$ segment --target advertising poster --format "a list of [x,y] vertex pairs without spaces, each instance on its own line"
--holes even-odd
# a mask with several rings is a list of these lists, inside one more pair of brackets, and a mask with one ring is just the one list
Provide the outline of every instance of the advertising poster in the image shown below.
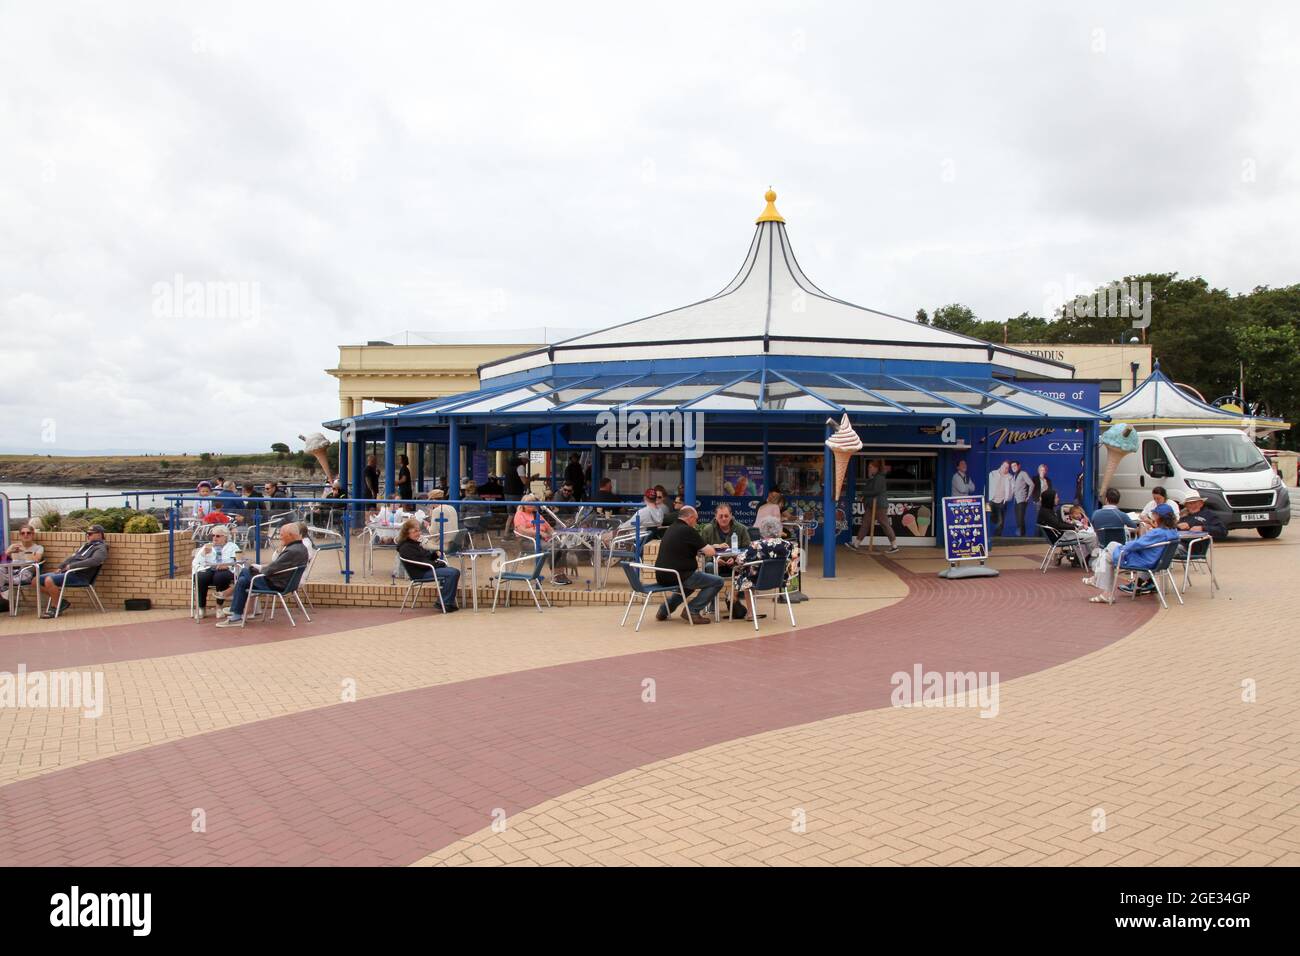
[[487,483],[488,479],[488,452],[484,451],[474,451],[472,457],[472,464],[471,468],[473,481],[480,486]]
[[989,551],[984,498],[980,496],[943,497],[942,502],[943,535],[946,561],[952,562],[987,559]]
[[1018,430],[1009,428],[989,429],[980,439],[974,457],[987,463],[986,473],[982,474],[971,468],[977,488],[989,500],[989,533],[994,536],[1005,535],[1036,536],[1037,509],[1043,491],[1051,489],[1057,493],[1058,504],[1077,502],[1081,500],[1086,448],[1086,433],[1080,429],[1036,427]]
[[733,465],[729,464],[724,466],[723,473],[723,492],[725,496],[733,496],[743,498],[749,496],[764,498],[767,492],[764,487],[763,470],[761,466]]

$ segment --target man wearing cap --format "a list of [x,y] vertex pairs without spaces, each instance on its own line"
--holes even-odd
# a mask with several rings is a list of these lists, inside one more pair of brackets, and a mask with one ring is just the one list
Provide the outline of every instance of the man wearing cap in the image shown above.
[[[85,584],[88,578],[87,572],[102,565],[107,560],[108,552],[104,528],[99,525],[92,525],[86,532],[86,541],[70,556],[60,563],[58,572],[42,574],[40,583],[51,604],[59,598],[60,589],[66,580],[68,584]],[[71,603],[64,598],[57,610],[48,610],[41,615],[45,618],[52,618],[69,607]]]
[[639,526],[639,532],[643,535],[662,525],[667,508],[667,503],[664,495],[655,488],[649,488],[644,492],[643,505],[634,515],[620,526],[619,530],[628,530]]
[[1180,531],[1202,532],[1209,534],[1214,541],[1220,541],[1226,539],[1228,535],[1227,529],[1220,517],[1212,510],[1205,507],[1205,501],[1195,490],[1186,492],[1183,504],[1184,510],[1177,527]]

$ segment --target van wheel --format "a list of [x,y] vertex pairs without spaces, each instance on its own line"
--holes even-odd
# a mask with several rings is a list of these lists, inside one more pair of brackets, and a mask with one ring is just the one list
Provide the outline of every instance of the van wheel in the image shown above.
[[1259,527],[1256,529],[1259,535],[1265,539],[1275,539],[1279,537],[1282,531],[1282,525],[1276,525],[1278,526]]

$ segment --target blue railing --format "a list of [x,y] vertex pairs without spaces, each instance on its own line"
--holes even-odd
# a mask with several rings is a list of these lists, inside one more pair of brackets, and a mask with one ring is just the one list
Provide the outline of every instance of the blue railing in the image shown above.
[[[355,523],[354,513],[399,505],[414,505],[413,511],[447,504],[457,511],[459,525],[461,508],[468,506],[477,509],[516,509],[522,506],[535,506],[532,523],[535,550],[540,554],[543,550],[542,525],[549,524],[541,514],[540,508],[578,511],[587,508],[609,511],[624,511],[641,507],[639,501],[597,502],[562,501],[524,501],[517,499],[381,499],[292,497],[280,498],[222,498],[185,493],[164,495],[169,504],[167,525],[169,536],[169,577],[176,577],[176,534],[183,520],[199,520],[197,515],[181,515],[185,502],[200,502],[208,504],[230,504],[230,518],[249,524],[256,564],[261,562],[262,526],[277,517],[310,505],[323,505],[341,515],[342,529],[327,529],[342,535],[344,556],[342,576],[347,583],[354,573],[351,568],[351,540],[354,530],[362,530],[368,525]],[[629,528],[634,534],[636,560],[641,562],[643,551],[640,515],[633,514]],[[438,550],[445,552],[447,518],[441,512],[434,520],[438,525]]]
[[[107,499],[122,500],[122,506],[142,511],[140,504],[141,498],[167,499],[171,496],[186,495],[195,495],[193,489],[187,487],[151,490],[126,490],[115,492],[101,492],[70,495],[26,495],[26,520],[30,521],[33,517],[33,502],[72,501],[83,502],[83,508],[90,509],[92,500]],[[313,489],[324,486],[323,483],[308,483],[298,486],[290,484],[287,487],[292,496],[294,487],[307,487]]]

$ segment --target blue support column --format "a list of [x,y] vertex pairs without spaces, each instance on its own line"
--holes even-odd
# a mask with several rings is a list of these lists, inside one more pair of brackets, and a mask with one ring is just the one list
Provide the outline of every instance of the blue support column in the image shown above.
[[551,423],[550,430],[550,455],[548,463],[548,485],[553,495],[557,488],[556,469],[557,441],[557,426]]
[[337,477],[346,484],[348,472],[348,446],[344,438],[345,433],[340,432],[338,446],[338,468]]
[[773,489],[770,454],[769,453],[769,427],[767,422],[762,423],[762,455],[763,495],[770,493]]
[[683,501],[691,507],[697,507],[696,488],[696,472],[697,458],[691,455],[683,454]]
[[[835,467],[833,454],[829,446],[824,446],[824,453],[822,479],[823,483],[823,512],[822,533],[823,555],[823,578],[832,578],[836,577],[836,556],[835,549],[836,527],[836,503],[834,499]],[[826,437],[830,436],[832,432],[831,426],[827,426]]]
[[1096,419],[1084,424],[1085,443],[1084,466],[1083,499],[1080,503],[1084,510],[1089,513],[1096,507],[1100,489],[1096,488],[1099,468],[1099,450],[1098,446],[1100,426]]
[[600,482],[603,476],[601,466],[602,451],[599,446],[593,444],[591,454],[591,475],[590,486],[587,490],[587,494],[588,500],[594,500],[594,494],[599,488]]
[[349,497],[356,499],[365,498],[367,493],[364,486],[365,444],[362,436],[359,432],[353,431],[351,446],[349,457],[350,475],[347,480]]
[[460,456],[460,435],[458,423],[454,419],[449,423],[448,438],[447,465],[448,476],[447,487],[447,497],[454,500],[459,499],[461,494],[459,481],[461,477]]
[[395,489],[396,449],[394,426],[386,425],[383,432],[384,438],[384,483],[383,494],[387,497],[391,497]]

